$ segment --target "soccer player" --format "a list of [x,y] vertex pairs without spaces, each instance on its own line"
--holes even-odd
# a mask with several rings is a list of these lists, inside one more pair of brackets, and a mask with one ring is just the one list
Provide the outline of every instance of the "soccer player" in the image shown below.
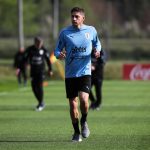
[[15,55],[14,62],[14,66],[16,69],[16,75],[18,80],[18,84],[21,85],[23,80],[23,84],[26,85],[27,81],[26,65],[26,64],[24,60],[24,48],[20,48],[19,50]]
[[92,72],[91,81],[91,89],[93,85],[94,87],[95,85],[95,94],[93,94],[92,90],[90,91],[89,98],[91,101],[90,109],[97,110],[99,110],[102,103],[102,92],[103,76],[104,67],[106,60],[106,53],[103,48],[102,50],[101,48],[101,54],[99,58],[95,58],[94,53],[92,53],[92,64],[91,68]]
[[[85,15],[84,9],[78,7],[74,7],[71,11],[71,15],[72,25],[65,28],[61,30],[54,53],[57,59],[65,59],[65,79],[66,95],[69,100],[70,110],[70,114],[74,131],[73,138],[72,136],[72,141],[78,142],[82,141],[82,137],[86,138],[90,135],[90,131],[88,127],[87,121],[88,109],[89,105],[88,102],[89,94],[91,86],[91,58],[92,46],[94,49],[94,54],[96,58],[100,57],[101,44],[98,38],[97,33],[94,27],[92,26],[84,25]],[[78,98],[79,96],[80,103],[81,117],[80,122],[81,126],[81,130],[80,131],[79,124],[79,117],[78,102]]]
[[51,64],[49,57],[49,55],[48,51],[44,48],[43,44],[43,40],[39,37],[35,37],[34,40],[34,45],[29,46],[26,50],[24,56],[26,61],[29,61],[30,67],[31,82],[32,90],[34,94],[38,101],[38,104],[36,108],[37,111],[41,111],[43,110],[45,105],[44,106],[43,93],[44,95],[43,88],[43,82],[44,76],[45,64],[44,66],[45,61],[47,62],[49,75],[51,76],[53,74]]

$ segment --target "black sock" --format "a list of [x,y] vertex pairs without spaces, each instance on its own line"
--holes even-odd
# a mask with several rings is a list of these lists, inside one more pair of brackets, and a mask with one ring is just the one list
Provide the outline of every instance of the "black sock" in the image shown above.
[[80,134],[79,125],[79,123],[78,118],[76,122],[77,123],[71,123],[73,124],[74,132]]
[[82,116],[80,121],[81,125],[85,123],[87,119],[87,113],[85,114],[82,113]]

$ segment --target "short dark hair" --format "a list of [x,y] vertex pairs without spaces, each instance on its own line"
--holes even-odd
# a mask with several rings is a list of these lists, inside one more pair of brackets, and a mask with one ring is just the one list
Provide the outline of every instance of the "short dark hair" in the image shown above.
[[40,36],[36,36],[34,39],[34,42],[39,42],[43,41],[41,37]]
[[79,12],[83,14],[84,16],[85,14],[85,12],[83,8],[75,7],[71,9],[71,14],[74,12]]

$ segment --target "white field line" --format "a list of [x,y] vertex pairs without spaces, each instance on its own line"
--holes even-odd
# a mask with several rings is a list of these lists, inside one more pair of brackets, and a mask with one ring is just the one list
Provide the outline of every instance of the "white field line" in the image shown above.
[[2,96],[10,94],[14,92],[18,92],[16,91],[22,92],[30,90],[30,88],[28,87],[22,87],[24,88],[19,88],[16,90],[10,91],[12,92],[8,91],[0,92],[0,96]]

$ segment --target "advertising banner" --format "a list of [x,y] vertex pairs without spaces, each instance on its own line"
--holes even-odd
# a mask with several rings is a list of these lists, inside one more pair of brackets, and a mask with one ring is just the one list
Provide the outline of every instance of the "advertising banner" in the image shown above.
[[123,79],[126,80],[150,80],[150,64],[124,64],[123,67]]

